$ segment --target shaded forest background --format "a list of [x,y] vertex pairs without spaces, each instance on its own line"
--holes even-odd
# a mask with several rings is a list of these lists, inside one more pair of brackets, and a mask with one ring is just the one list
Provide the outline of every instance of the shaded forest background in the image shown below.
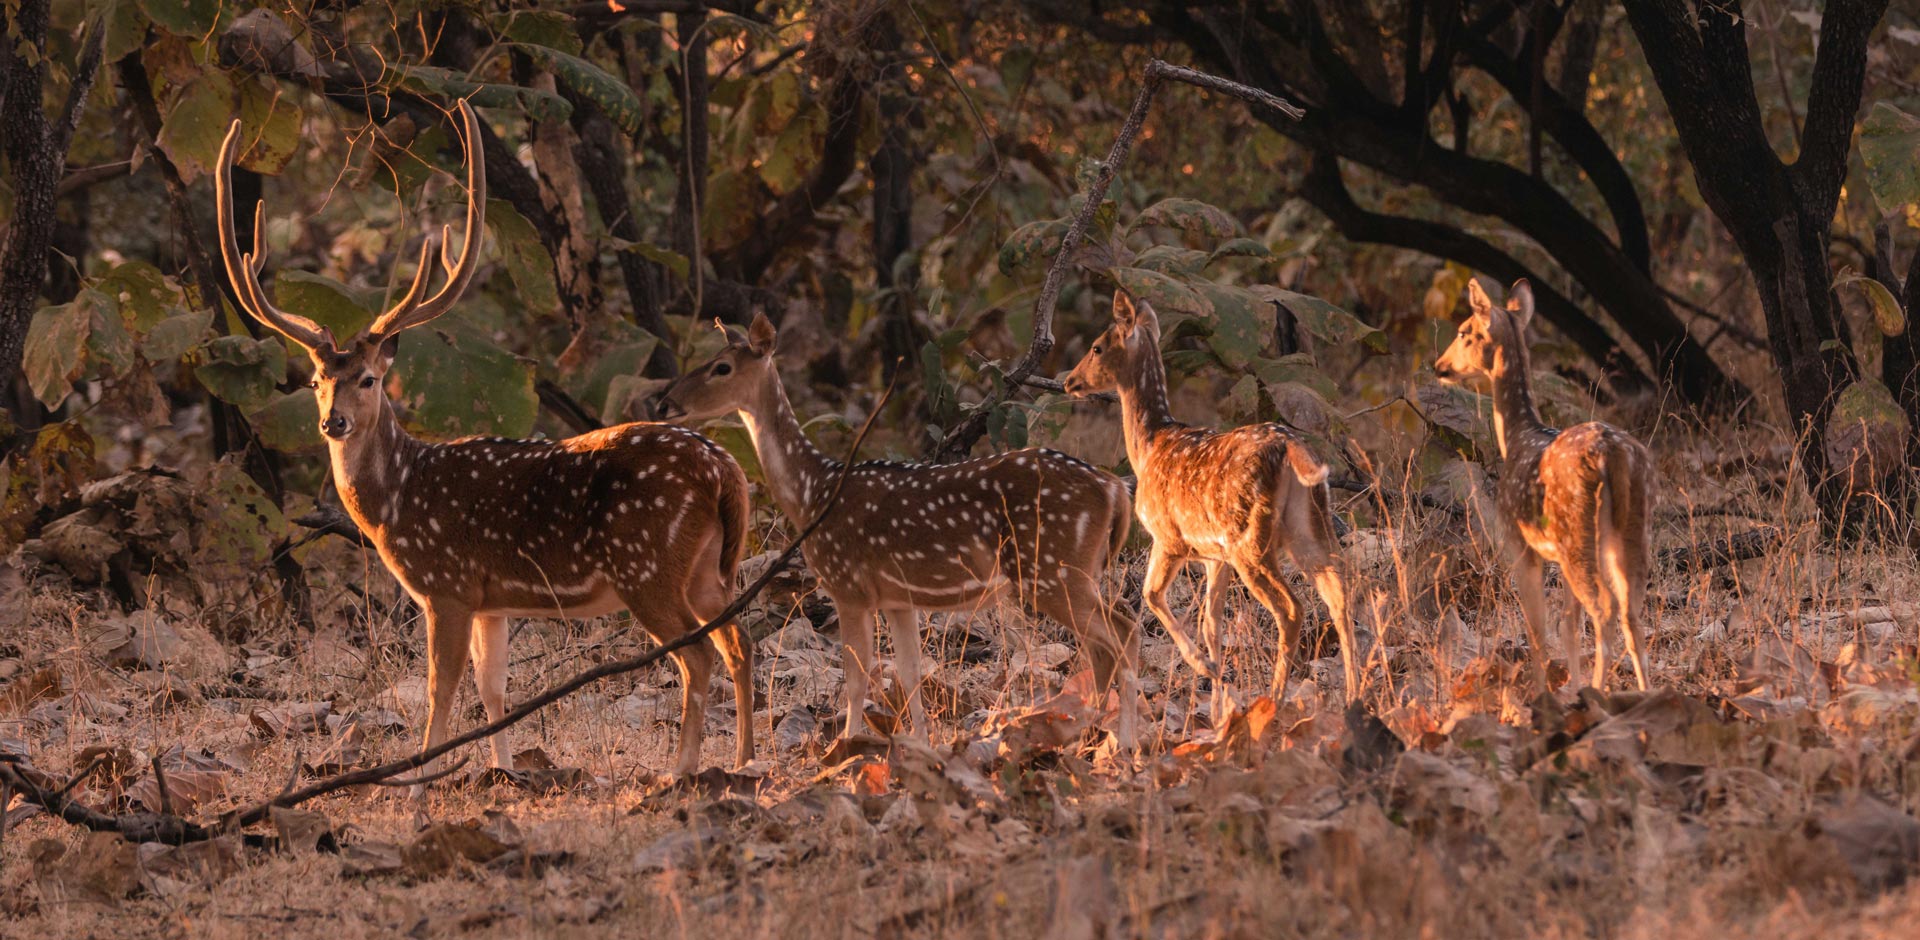
[[[278,304],[350,334],[410,275],[411,246],[457,211],[459,147],[446,113],[459,96],[480,105],[489,160],[488,269],[457,315],[404,342],[392,389],[421,434],[559,435],[642,416],[648,394],[719,340],[707,321],[774,317],[813,432],[835,445],[898,368],[901,391],[869,450],[912,456],[1052,442],[1111,466],[1123,460],[1103,406],[1066,403],[1041,380],[1009,396],[997,381],[1029,345],[1037,284],[1154,57],[1189,65],[1279,94],[1307,109],[1299,121],[1180,85],[1163,90],[1069,277],[1044,378],[1081,353],[1116,285],[1150,298],[1169,320],[1167,351],[1188,414],[1203,421],[1283,420],[1310,433],[1348,485],[1388,476],[1463,500],[1462,461],[1487,447],[1478,396],[1432,386],[1425,371],[1471,274],[1532,279],[1541,297],[1543,392],[1552,418],[1577,421],[1603,409],[1649,432],[1667,415],[1796,445],[1793,499],[1810,491],[1829,528],[1883,520],[1906,532],[1920,407],[1919,350],[1905,323],[1920,277],[1920,16],[1875,0],[1696,4],[1675,0],[1142,3],[321,3],[256,7],[209,0],[24,1],[7,5],[0,74],[5,253],[0,285],[0,383],[7,391],[5,532],[10,542],[35,534],[90,481],[147,465],[203,473],[274,513],[262,549],[295,536],[280,509],[323,529],[345,523],[310,500],[327,484],[304,363],[232,307],[213,234],[210,166],[231,117],[246,127],[237,183],[242,240],[254,237],[245,205],[264,196],[269,277]],[[714,431],[753,470],[742,433]]]

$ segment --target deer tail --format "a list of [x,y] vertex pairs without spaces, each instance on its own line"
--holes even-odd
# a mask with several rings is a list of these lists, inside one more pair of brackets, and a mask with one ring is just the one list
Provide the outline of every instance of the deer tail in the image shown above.
[[1116,477],[1109,477],[1108,484],[1112,496],[1113,510],[1113,517],[1110,521],[1111,529],[1106,559],[1109,569],[1116,562],[1134,521],[1132,494],[1126,482]]
[[735,588],[735,576],[746,547],[746,532],[751,510],[749,495],[744,473],[734,464],[733,473],[722,475],[719,497],[718,515],[721,526],[722,541],[719,574],[727,591],[730,595]]
[[1327,481],[1329,474],[1329,467],[1317,459],[1304,444],[1298,441],[1290,441],[1287,445],[1286,459],[1293,473],[1300,483],[1309,488],[1320,486]]

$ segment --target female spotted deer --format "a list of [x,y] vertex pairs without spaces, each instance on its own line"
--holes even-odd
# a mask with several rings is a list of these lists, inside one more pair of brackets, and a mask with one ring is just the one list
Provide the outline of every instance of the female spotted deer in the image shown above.
[[[560,441],[465,439],[431,445],[403,430],[384,388],[401,332],[445,314],[473,279],[482,234],[486,176],[476,117],[462,101],[468,192],[465,233],[457,261],[439,252],[448,280],[438,292],[425,296],[434,257],[429,239],[410,288],[395,305],[344,346],[314,320],[273,307],[260,284],[260,209],[256,206],[254,251],[243,255],[235,238],[229,174],[241,127],[235,120],[221,149],[215,178],[219,230],[226,266],[242,308],[307,351],[336,486],[347,510],[427,617],[429,700],[425,747],[445,741],[453,697],[470,655],[487,715],[496,720],[505,710],[508,616],[589,617],[626,609],[661,643],[680,637],[726,606],[743,546],[749,503],[744,473],[723,450],[695,433],[666,424],[628,424]],[[684,776],[697,771],[713,653],[697,644],[673,654],[683,679],[683,718],[676,771]],[[751,647],[735,624],[711,634],[731,673],[738,706],[738,761],[753,759]],[[489,740],[494,767],[512,766],[498,734]]]
[[[944,465],[869,462],[849,470],[838,505],[802,551],[839,612],[844,648],[848,735],[864,729],[875,613],[883,613],[893,636],[898,671],[915,732],[924,740],[929,729],[918,687],[922,676],[916,609],[943,610],[991,606],[1008,595],[1069,627],[1090,657],[1101,696],[1118,679],[1122,704],[1117,738],[1124,747],[1135,744],[1135,623],[1128,614],[1102,597],[1100,581],[1131,525],[1130,499],[1122,480],[1053,450],[1026,450]],[[777,506],[796,526],[816,516],[840,465],[822,454],[805,436],[790,406],[774,360],[776,330],[764,316],[756,316],[745,336],[730,331],[728,345],[707,363],[690,370],[660,395],[661,417],[697,421],[737,411],[746,424]]]
[[[1302,608],[1279,571],[1283,551],[1310,576],[1329,608],[1340,637],[1348,697],[1358,693],[1353,633],[1326,483],[1328,472],[1299,439],[1275,423],[1218,432],[1181,424],[1170,413],[1157,317],[1151,306],[1119,291],[1113,301],[1114,321],[1064,381],[1066,391],[1077,396],[1111,389],[1120,397],[1126,451],[1137,478],[1136,503],[1142,523],[1154,540],[1143,589],[1144,601],[1167,629],[1188,665],[1214,683],[1216,719],[1226,703],[1226,688],[1219,669],[1219,626],[1233,569],[1273,617],[1279,630],[1279,648],[1270,690],[1276,699],[1283,696],[1292,653],[1298,643]],[[1199,618],[1204,649],[1195,645],[1185,626],[1172,615],[1165,598],[1173,578],[1187,560],[1202,560],[1207,572],[1206,598]]]
[[[1646,446],[1621,429],[1592,421],[1561,431],[1544,425],[1531,394],[1526,330],[1535,309],[1530,285],[1523,279],[1514,284],[1504,309],[1495,306],[1476,280],[1469,283],[1470,316],[1459,326],[1455,339],[1434,364],[1435,375],[1443,382],[1491,385],[1494,428],[1502,458],[1496,505],[1538,672],[1537,683],[1545,690],[1548,656],[1545,641],[1544,561],[1558,562],[1566,585],[1595,625],[1594,686],[1604,689],[1606,680],[1605,633],[1617,616],[1639,688],[1647,689],[1643,621],[1649,568],[1653,462]],[[1579,650],[1578,617],[1562,621],[1572,627],[1564,638],[1571,673]]]

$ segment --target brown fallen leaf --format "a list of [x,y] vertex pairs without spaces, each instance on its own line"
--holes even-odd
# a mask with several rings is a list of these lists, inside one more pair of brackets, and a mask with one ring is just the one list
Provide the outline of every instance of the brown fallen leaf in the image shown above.
[[238,835],[225,835],[210,840],[174,846],[143,842],[137,849],[141,883],[152,894],[159,897],[176,895],[189,890],[209,888],[220,883],[244,866],[243,847]]
[[401,859],[408,874],[421,878],[435,877],[467,864],[485,864],[505,854],[511,848],[472,824],[441,822],[430,826],[401,851]]
[[332,826],[327,817],[320,812],[289,807],[274,806],[269,809],[269,818],[278,836],[281,849],[294,854],[305,854],[318,851],[334,851],[338,848]]
[[257,735],[271,739],[318,733],[327,729],[326,719],[332,712],[333,707],[331,701],[289,703],[270,707],[256,708],[249,712],[249,721]]
[[137,847],[115,833],[88,832],[76,850],[68,851],[63,844],[52,840],[37,840],[28,848],[35,878],[43,901],[70,902],[116,903],[143,887]]
[[403,859],[403,850],[398,844],[381,841],[354,843],[347,846],[342,850],[342,875],[349,877],[366,877],[399,873],[405,866]]
[[1869,795],[1862,795],[1850,803],[1818,813],[1810,822],[1809,833],[1830,840],[1863,892],[1874,895],[1905,885],[1920,868],[1920,821]]
[[25,711],[37,703],[59,697],[63,692],[62,675],[57,665],[49,665],[25,677],[13,681],[0,691],[0,710],[16,713]]

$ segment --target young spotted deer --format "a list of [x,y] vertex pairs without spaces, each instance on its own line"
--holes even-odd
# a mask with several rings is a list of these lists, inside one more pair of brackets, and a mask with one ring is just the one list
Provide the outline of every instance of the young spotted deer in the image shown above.
[[[1476,280],[1469,283],[1470,314],[1433,368],[1441,382],[1489,386],[1494,405],[1493,422],[1502,460],[1495,503],[1538,672],[1539,687],[1545,690],[1548,656],[1543,634],[1545,619],[1544,562],[1558,562],[1566,585],[1595,625],[1594,686],[1606,688],[1605,632],[1617,617],[1640,690],[1647,689],[1643,622],[1649,565],[1653,464],[1648,448],[1625,431],[1600,422],[1587,422],[1562,431],[1544,425],[1531,394],[1526,330],[1535,309],[1530,285],[1523,279],[1513,285],[1504,309],[1495,305]],[[1579,650],[1578,615],[1563,621],[1571,627],[1564,638],[1571,673]]]
[[[1213,682],[1216,720],[1227,700],[1219,665],[1219,628],[1233,569],[1275,620],[1280,644],[1270,690],[1276,699],[1284,694],[1292,653],[1298,642],[1303,609],[1280,574],[1281,554],[1288,554],[1311,579],[1330,610],[1340,638],[1348,697],[1359,692],[1353,633],[1326,484],[1328,472],[1299,439],[1275,423],[1218,431],[1184,425],[1170,415],[1157,315],[1148,304],[1119,291],[1113,301],[1114,321],[1065,379],[1065,391],[1078,396],[1111,389],[1120,397],[1126,451],[1137,478],[1135,501],[1142,524],[1154,538],[1143,590],[1144,601],[1167,629],[1186,663]],[[1189,560],[1203,561],[1208,579],[1200,620],[1202,648],[1167,606],[1166,593],[1177,572]]]
[[[345,345],[308,317],[276,309],[260,286],[259,207],[252,253],[243,254],[235,238],[229,174],[241,128],[236,120],[223,143],[215,176],[219,233],[227,268],[242,308],[307,351],[335,483],[346,509],[427,618],[429,701],[425,747],[445,741],[455,691],[470,656],[487,715],[497,719],[506,708],[508,616],[588,617],[628,609],[654,638],[665,643],[692,630],[727,604],[742,551],[749,506],[745,474],[723,450],[695,433],[666,424],[628,424],[556,442],[466,438],[439,444],[419,441],[401,427],[385,388],[401,331],[432,321],[454,305],[474,275],[482,234],[486,176],[476,118],[464,101],[460,106],[468,161],[466,227],[457,261],[439,252],[447,283],[430,297],[424,294],[434,266],[430,239],[410,290]],[[698,769],[712,652],[698,644],[673,654],[683,679],[683,717],[676,771],[685,776]],[[738,704],[738,761],[747,764],[753,757],[751,645],[731,623],[711,636],[731,672]],[[494,767],[512,766],[498,734],[490,742]]]
[[[1092,662],[1100,696],[1118,680],[1122,708],[1116,737],[1124,747],[1135,744],[1137,635],[1132,617],[1102,597],[1101,580],[1131,525],[1130,499],[1122,480],[1063,454],[1037,448],[938,466],[870,461],[849,470],[836,511],[827,517],[802,551],[841,616],[849,736],[864,728],[875,614],[884,614],[893,638],[897,667],[915,733],[924,740],[929,729],[919,690],[922,670],[916,611],[988,607],[1009,596],[1069,627]],[[729,344],[709,361],[689,371],[659,396],[661,417],[697,421],[737,411],[745,422],[776,504],[793,524],[803,524],[817,514],[841,465],[822,454],[804,435],[790,405],[775,363],[776,328],[763,316],[756,316],[745,336],[728,330]]]

